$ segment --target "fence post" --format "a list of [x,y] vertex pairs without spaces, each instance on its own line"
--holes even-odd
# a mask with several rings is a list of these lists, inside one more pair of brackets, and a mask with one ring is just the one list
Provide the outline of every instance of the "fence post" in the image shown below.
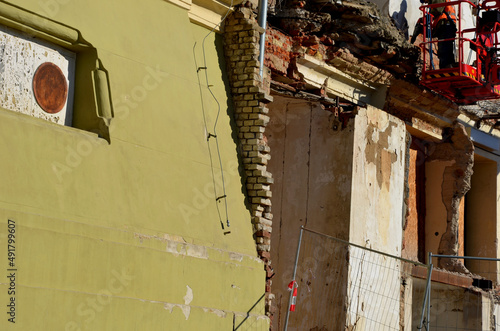
[[287,310],[286,314],[286,318],[285,322],[284,331],[287,331],[288,323],[289,319],[290,307],[292,300],[293,292],[294,288],[296,285],[295,280],[300,250],[301,246],[302,236],[304,228],[304,226],[301,226],[300,231],[297,249],[295,262],[294,266],[292,279],[293,283],[292,289],[290,293],[289,301]]
[[429,331],[430,323],[430,312],[431,304],[430,304],[432,280],[431,281],[433,266],[433,262],[432,260],[433,256],[432,252],[429,252],[429,262],[428,260],[429,266],[429,272],[427,284],[428,283],[427,310],[426,330],[427,331]]
[[424,319],[424,315],[427,311],[426,320],[426,330],[429,331],[430,309],[430,299],[431,291],[430,293],[431,279],[433,266],[432,261],[432,254],[433,253],[429,252],[428,266],[428,271],[426,287],[424,298],[422,306],[422,311],[420,323],[418,328],[420,331],[423,327]]

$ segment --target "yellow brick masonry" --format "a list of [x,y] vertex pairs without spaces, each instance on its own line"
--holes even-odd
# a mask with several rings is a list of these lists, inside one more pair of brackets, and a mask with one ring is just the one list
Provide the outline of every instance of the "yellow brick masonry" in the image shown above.
[[272,224],[271,202],[273,178],[271,173],[267,171],[267,164],[271,157],[270,150],[265,137],[265,129],[270,120],[267,105],[273,99],[265,92],[269,90],[269,82],[263,83],[259,75],[259,41],[260,35],[264,30],[259,27],[252,9],[243,7],[237,7],[224,23],[224,47],[234,107],[235,119],[238,128],[239,150],[245,170],[247,195],[249,201],[251,205],[252,221],[254,228],[254,235],[258,254],[265,264],[267,274],[266,289],[266,305],[268,313],[272,296],[270,292],[272,271],[270,257],[270,251]]

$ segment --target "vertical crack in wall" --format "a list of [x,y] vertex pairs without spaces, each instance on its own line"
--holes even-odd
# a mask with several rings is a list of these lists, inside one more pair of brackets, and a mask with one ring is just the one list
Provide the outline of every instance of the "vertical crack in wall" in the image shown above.
[[406,134],[405,145],[406,143],[405,152],[405,166],[404,177],[405,175],[403,198],[403,205],[402,212],[403,216],[402,218],[403,222],[402,226],[403,232],[403,250],[405,247],[404,240],[405,232],[408,223],[408,219],[410,215],[409,204],[410,195],[409,178],[411,157],[410,154],[410,149],[412,142],[412,136],[407,130]]
[[[288,114],[289,106],[287,103],[284,111],[283,128],[284,132],[282,160],[282,166],[281,175],[282,181],[285,176],[285,166],[286,154],[287,150],[286,148],[287,134]],[[278,325],[278,329],[282,324],[282,314],[278,313],[282,311],[282,306],[286,305],[288,309],[288,296],[279,292],[278,297],[275,298],[276,302],[275,304],[278,318],[274,325]],[[283,219],[283,212],[279,212],[279,223],[278,244],[277,251],[280,252],[283,241],[282,242]],[[282,182],[281,186],[280,199],[281,197],[280,206],[283,206],[284,200],[285,185]],[[270,312],[274,315],[273,311]],[[286,244],[286,240],[284,243]]]
[[259,75],[259,42],[260,36],[265,30],[258,25],[255,15],[251,8],[241,7],[236,7],[233,13],[226,19],[224,29],[224,48],[234,105],[235,117],[239,140],[239,149],[245,171],[245,178],[247,194],[251,207],[251,214],[258,255],[265,262],[266,278],[266,312],[272,317],[270,313],[271,301],[273,297],[271,290],[273,271],[271,267],[270,252],[270,244],[272,228],[271,199],[272,194],[270,186],[273,182],[272,174],[267,171],[267,164],[270,158],[270,150],[264,133],[269,120],[267,104],[273,100],[265,91],[269,91],[269,82],[262,82]]
[[313,106],[309,103],[310,113],[309,131],[308,136],[308,149],[307,156],[308,154],[307,169],[307,185],[306,200],[306,204],[305,219],[304,226],[307,227],[308,220],[309,214],[309,205],[310,189],[310,185],[311,159],[311,152],[312,132],[313,110]]
[[[442,200],[446,208],[446,229],[441,238],[439,243],[438,254],[451,255],[458,255],[459,249],[459,222],[460,202],[470,188],[473,170],[474,152],[474,147],[472,142],[468,136],[463,125],[455,121],[452,127],[447,130],[447,137],[443,137],[444,142],[436,145],[436,147],[428,157],[428,161],[453,161],[453,164],[446,166],[444,170],[441,188]],[[452,271],[468,273],[468,271],[459,259],[443,259],[438,259],[438,267]]]

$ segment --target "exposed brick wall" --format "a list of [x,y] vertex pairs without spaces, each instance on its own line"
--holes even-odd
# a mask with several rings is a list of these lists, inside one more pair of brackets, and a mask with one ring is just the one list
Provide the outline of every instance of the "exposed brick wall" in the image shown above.
[[274,71],[282,75],[286,76],[291,59],[292,55],[292,51],[293,41],[292,37],[285,34],[269,26],[268,26],[266,30],[265,57],[265,65]]
[[261,82],[259,74],[259,44],[260,34],[264,30],[258,26],[254,12],[249,8],[237,7],[233,13],[226,19],[224,29],[225,54],[228,67],[228,72],[234,104],[235,116],[240,144],[239,148],[245,170],[247,195],[251,205],[252,221],[254,228],[254,234],[258,254],[265,264],[267,274],[266,291],[266,308],[269,316],[270,299],[272,299],[271,288],[272,282],[270,278],[272,274],[270,255],[270,241],[272,229],[271,198],[271,185],[273,181],[272,174],[267,171],[267,164],[270,157],[270,151],[265,134],[265,129],[270,120],[266,104],[272,100],[265,91],[269,91],[269,80]]
[[334,47],[334,43],[329,37],[305,36],[291,36],[269,25],[266,30],[266,35],[265,66],[272,70],[274,76],[288,77],[297,83],[303,81],[303,77],[295,71],[295,65],[296,59],[308,55],[320,60],[325,61],[325,64],[330,65],[355,78],[374,84],[390,85],[393,75],[387,71],[374,66],[356,57],[346,49]]

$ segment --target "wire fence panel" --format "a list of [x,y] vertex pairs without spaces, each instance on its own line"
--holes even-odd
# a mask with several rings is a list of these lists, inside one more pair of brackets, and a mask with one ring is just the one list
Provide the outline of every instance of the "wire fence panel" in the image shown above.
[[[429,320],[430,330],[440,331],[445,330],[481,331],[500,330],[498,319],[499,313],[498,299],[494,290],[498,283],[498,259],[485,260],[485,258],[465,257],[458,257],[465,261],[465,265],[471,273],[467,275],[459,274],[436,270],[433,276],[436,280],[431,283],[430,307],[431,305]],[[450,258],[457,259],[457,257],[450,257],[439,255],[433,255],[435,264],[439,259],[445,260]]]
[[416,279],[420,286],[414,286],[413,270],[417,267],[423,268],[426,275],[427,266],[365,248],[319,233],[304,228],[295,278],[298,286],[298,293],[295,311],[290,313],[289,321],[287,330],[336,331],[389,331],[393,330],[402,331],[417,330],[422,314],[422,306],[426,289],[425,279]]
[[348,326],[354,329],[367,330],[401,330],[404,325],[404,313],[406,308],[411,309],[411,301],[409,307],[405,301],[406,286],[411,287],[410,275],[402,269],[405,263],[395,258],[388,257],[379,253],[370,251],[356,247],[350,247],[349,266],[349,292],[347,305],[348,309]]
[[346,318],[345,305],[345,299],[347,295],[348,255],[348,246],[310,232],[304,231],[297,266],[297,273],[295,278],[298,286],[298,291],[296,311],[291,313],[288,330],[312,330],[316,331],[331,330],[344,330],[343,325]]
[[435,331],[450,330],[468,330],[473,331],[492,330],[489,321],[483,321],[482,309],[485,308],[489,311],[490,309],[488,300],[483,301],[482,294],[473,290],[437,283],[432,283],[431,299],[430,324],[430,329]]

